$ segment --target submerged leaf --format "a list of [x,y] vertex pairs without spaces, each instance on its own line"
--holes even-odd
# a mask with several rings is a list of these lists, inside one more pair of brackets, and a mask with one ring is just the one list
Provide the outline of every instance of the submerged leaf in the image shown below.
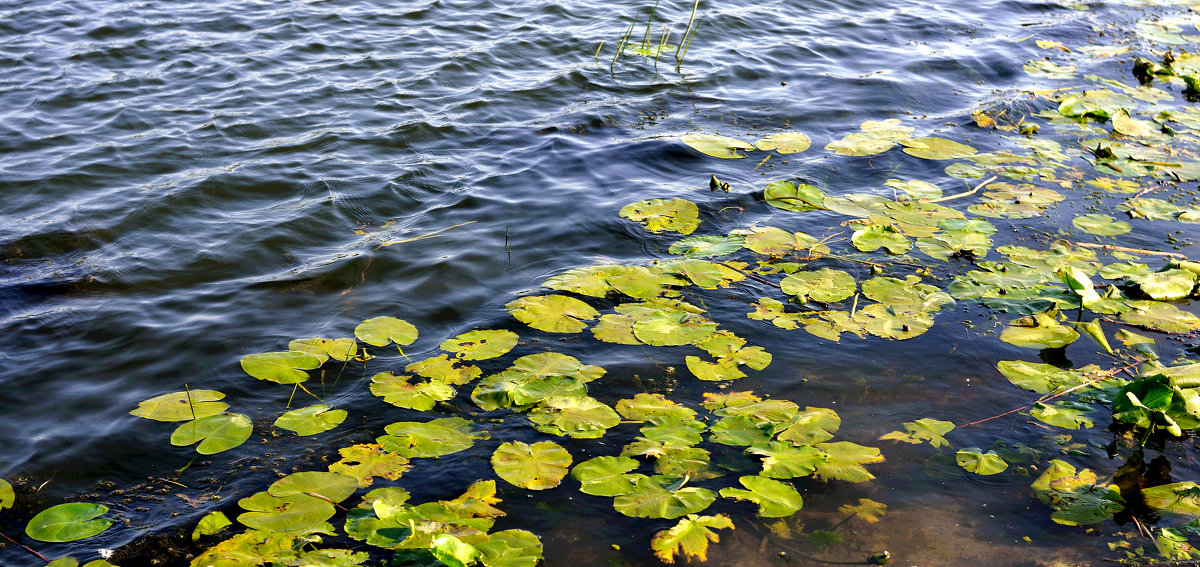
[[1001,457],[992,451],[984,453],[978,448],[969,448],[959,450],[955,456],[957,464],[966,471],[981,475],[993,475],[1002,472],[1008,468],[1008,463],[1004,461]]

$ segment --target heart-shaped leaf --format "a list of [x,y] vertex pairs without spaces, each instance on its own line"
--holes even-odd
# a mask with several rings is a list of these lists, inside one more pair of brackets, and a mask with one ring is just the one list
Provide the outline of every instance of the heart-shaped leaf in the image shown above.
[[113,520],[98,517],[108,512],[108,508],[102,505],[89,503],[66,503],[54,506],[39,513],[30,520],[25,529],[26,534],[35,540],[47,542],[69,542],[91,537],[103,532],[112,525]]
[[190,421],[179,426],[171,436],[170,441],[174,446],[185,446],[199,442],[195,450],[201,454],[215,454],[239,446],[249,438],[253,430],[253,426],[249,417],[241,414],[224,413]]
[[563,448],[555,443],[548,441],[537,442],[531,445],[520,441],[512,441],[499,446],[493,454],[491,460],[493,468],[497,475],[513,485],[532,490],[545,490],[558,486],[566,475],[572,460],[571,455]]

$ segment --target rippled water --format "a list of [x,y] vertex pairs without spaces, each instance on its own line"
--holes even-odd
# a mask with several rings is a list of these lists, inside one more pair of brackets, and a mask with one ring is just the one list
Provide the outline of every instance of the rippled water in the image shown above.
[[[625,57],[609,72],[614,46],[639,2],[449,1],[156,2],[0,2],[0,384],[0,476],[40,486],[47,503],[110,482],[121,488],[170,475],[195,453],[168,445],[170,427],[127,415],[139,400],[188,387],[220,390],[264,432],[286,402],[287,389],[248,378],[237,365],[244,354],[283,349],[292,337],[347,335],[360,320],[380,315],[401,316],[421,329],[412,357],[434,353],[441,340],[474,328],[509,328],[609,370],[610,380],[592,394],[609,402],[639,392],[639,380],[683,365],[683,355],[666,349],[631,349],[534,333],[509,318],[502,305],[561,270],[602,261],[639,262],[664,257],[672,236],[653,236],[616,215],[621,206],[640,199],[682,197],[702,202],[702,222],[719,232],[763,222],[819,234],[836,223],[834,215],[778,215],[753,197],[767,180],[800,177],[834,194],[877,190],[894,169],[958,190],[937,164],[894,153],[874,158],[843,158],[815,151],[755,167],[754,160],[719,161],[698,154],[677,141],[683,132],[761,133],[794,128],[812,136],[815,150],[871,119],[899,118],[922,134],[964,138],[971,109],[1041,85],[1020,67],[1043,54],[1024,38],[1080,38],[1122,18],[1121,8],[1094,5],[1086,12],[1047,2],[850,1],[703,3],[697,35],[678,74],[672,61]],[[846,439],[867,444],[916,416],[965,422],[1025,403],[991,368],[998,355],[973,345],[960,325],[946,324],[911,342],[845,341],[835,349],[809,335],[784,332],[745,318],[745,305],[763,292],[751,287],[729,291],[709,304],[714,320],[775,354],[775,364],[738,385],[841,412]],[[1028,480],[927,475],[920,450],[899,445],[868,485],[805,484],[806,511],[816,523],[837,521],[836,506],[865,497],[888,502],[892,514],[881,527],[859,527],[845,560],[888,548],[906,564],[1028,564],[1029,555],[1086,557],[1104,545],[1049,522],[1027,493]],[[311,444],[256,434],[248,446],[195,463],[181,481],[195,487],[221,486],[222,501],[189,505],[170,490],[126,502],[98,493],[130,523],[91,540],[51,548],[55,556],[121,546],[148,534],[191,527],[200,516],[264,487],[278,461],[315,467],[344,442],[370,440],[385,424],[410,415],[378,402],[361,385],[336,391],[327,401],[352,411],[346,426]],[[628,533],[605,502],[542,499],[524,505],[514,489],[505,526],[530,529],[543,536],[548,564],[650,563],[644,533]],[[490,447],[416,467],[401,482],[419,498],[451,497],[476,478],[488,476]],[[747,523],[713,551],[718,564],[778,564],[779,545]],[[1025,424],[962,432],[986,448],[998,435],[1038,436]],[[681,33],[691,5],[664,1],[657,17]],[[41,563],[12,545],[0,551],[5,566]],[[714,173],[734,186],[729,195],[708,193],[707,180]],[[517,418],[495,429],[529,436]],[[703,387],[681,380],[678,391],[697,396]],[[0,523],[12,536],[24,523],[15,519]],[[962,307],[950,318],[988,316]],[[429,238],[381,247],[454,226]],[[568,442],[573,453],[591,445]]]

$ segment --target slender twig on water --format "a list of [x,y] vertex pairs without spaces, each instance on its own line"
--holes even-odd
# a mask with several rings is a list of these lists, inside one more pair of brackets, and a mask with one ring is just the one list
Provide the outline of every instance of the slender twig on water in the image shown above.
[[935,203],[947,201],[972,195],[976,193],[985,186],[996,180],[998,176],[992,176],[982,182],[970,190],[966,192],[931,200],[925,201],[931,203]]
[[2,532],[0,532],[0,536],[12,543],[19,546],[28,552],[32,554],[49,563],[52,560],[50,560],[41,554],[27,546],[16,541]]
[[699,0],[696,0],[693,7],[687,26],[678,46],[675,53],[675,57],[677,62],[676,70],[678,73],[681,63],[680,50],[684,48],[684,43],[688,38],[692,28],[699,2]]
[[629,26],[619,42],[611,64],[610,65],[610,75],[614,72],[616,60],[622,53],[636,23],[636,11],[631,21]]
[[1091,386],[1129,368],[1135,367],[1148,359],[1141,358],[1131,363],[1099,374],[1094,378],[1058,393],[1052,395],[1048,394],[1031,403],[997,415],[965,424],[955,426],[958,428],[966,427],[979,424],[1025,410],[1037,404],[1056,399],[1083,388]]
[[459,227],[478,222],[476,221],[470,221],[457,224],[411,238],[387,242],[377,247],[377,249],[380,248],[398,244],[416,241],[433,237],[443,232]]
[[1166,554],[1157,540],[1153,535],[1149,528],[1144,527],[1136,515],[1131,515],[1132,518],[1139,531],[1144,533],[1145,537],[1151,540],[1160,555],[1167,556]]

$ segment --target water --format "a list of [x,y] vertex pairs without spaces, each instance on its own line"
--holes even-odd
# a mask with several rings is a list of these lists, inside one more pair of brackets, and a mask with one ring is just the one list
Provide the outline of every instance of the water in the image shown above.
[[[53,557],[86,555],[194,525],[202,515],[264,488],[275,470],[321,469],[339,446],[374,439],[384,424],[418,415],[382,404],[353,379],[326,399],[352,413],[343,427],[307,442],[268,433],[290,390],[245,376],[237,362],[247,353],[282,350],[293,337],[346,336],[360,320],[381,315],[399,316],[418,326],[422,338],[407,350],[414,360],[435,354],[441,340],[475,328],[511,328],[526,340],[514,355],[552,348],[609,369],[591,394],[611,404],[678,368],[680,398],[697,399],[706,388],[688,376],[680,349],[626,348],[533,331],[511,319],[502,306],[564,269],[601,262],[637,263],[665,257],[672,235],[651,235],[616,214],[623,205],[642,199],[679,197],[701,202],[702,234],[762,223],[821,235],[841,221],[836,214],[786,214],[754,200],[766,181],[797,177],[835,194],[874,191],[896,170],[958,192],[963,182],[944,176],[943,165],[894,152],[873,158],[841,158],[819,149],[870,119],[900,118],[919,134],[971,139],[970,111],[1052,83],[1026,75],[1021,64],[1046,55],[1026,38],[1096,41],[1093,27],[1130,23],[1127,8],[1098,4],[1081,11],[1049,2],[757,2],[702,5],[698,32],[679,73],[669,58],[609,61],[631,14],[646,2],[314,1],[289,3],[202,1],[0,3],[0,338],[0,477],[18,482],[20,505],[0,521],[6,534],[17,536],[31,512],[70,497],[106,502],[127,523],[81,543],[35,545]],[[746,305],[769,290],[751,283],[710,298],[713,319],[775,355],[773,365],[735,385],[841,413],[843,439],[884,448],[888,463],[871,466],[878,480],[858,485],[803,481],[805,522],[822,529],[841,521],[836,507],[867,497],[889,504],[881,524],[854,523],[844,543],[818,555],[830,560],[857,560],[886,548],[904,564],[1024,565],[1061,555],[1085,563],[1107,552],[1104,541],[1050,522],[1020,476],[980,477],[925,464],[929,447],[883,444],[876,437],[920,416],[967,422],[1027,403],[990,365],[1030,354],[964,330],[955,317],[992,327],[987,312],[962,304],[928,334],[908,342],[848,339],[837,345],[745,319]],[[668,522],[629,523],[604,500],[565,490],[524,503],[524,492],[506,486],[503,527],[530,529],[543,537],[548,564],[653,563],[646,541]],[[198,460],[174,485],[162,482],[195,454],[167,443],[173,426],[128,416],[139,401],[186,386],[225,391],[232,408],[255,419],[256,435],[240,449]],[[419,500],[453,497],[476,478],[491,478],[487,458],[504,435],[539,439],[518,415],[493,427],[494,441],[452,458],[420,463],[399,482]],[[722,161],[702,156],[677,141],[687,131],[715,132],[748,138],[787,128],[811,135],[814,149],[786,159]],[[742,507],[723,502],[714,510],[734,514],[739,527],[711,551],[715,564],[780,564],[779,554],[800,544],[771,537]],[[956,432],[956,445],[986,447],[1001,436],[1033,443],[1047,435],[1025,419]],[[658,9],[678,40],[691,7],[671,1]],[[41,563],[11,545],[0,551],[5,566]],[[1159,248],[1167,229],[1155,225],[1129,241]],[[595,443],[559,439],[581,462]],[[733,184],[730,194],[708,192],[710,173]],[[1113,471],[1119,464],[1094,455],[1087,464]],[[1074,441],[1108,442],[1100,427]]]

